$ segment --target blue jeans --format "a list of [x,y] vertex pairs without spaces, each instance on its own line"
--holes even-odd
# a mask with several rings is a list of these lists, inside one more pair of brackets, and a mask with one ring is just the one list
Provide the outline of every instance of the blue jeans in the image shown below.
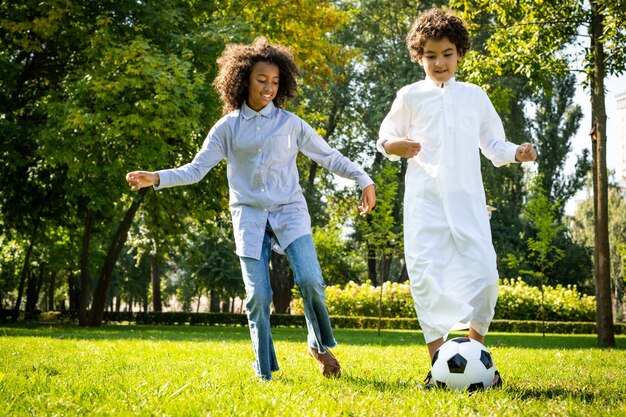
[[[256,360],[253,365],[257,374],[264,380],[270,380],[273,372],[279,369],[272,339],[270,325],[270,305],[272,301],[272,292],[270,283],[269,268],[272,232],[269,226],[265,233],[260,260],[247,257],[240,257],[243,278],[247,295],[246,300],[246,306],[250,332]],[[324,353],[326,348],[331,348],[336,346],[325,301],[325,286],[312,237],[310,233],[297,239],[284,249],[294,274],[294,279],[302,297],[306,322],[308,331],[308,345]]]

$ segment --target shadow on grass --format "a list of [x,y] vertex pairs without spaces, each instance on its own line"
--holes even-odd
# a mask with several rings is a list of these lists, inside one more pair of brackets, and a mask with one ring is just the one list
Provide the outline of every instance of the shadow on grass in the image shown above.
[[524,389],[517,389],[514,387],[508,387],[506,391],[514,393],[516,398],[523,400],[540,400],[567,399],[569,402],[573,399],[587,403],[596,400],[596,394],[589,391],[581,391],[580,389],[570,390],[560,387],[555,387]]
[[[0,337],[40,337],[94,340],[105,339],[113,340],[134,339],[143,339],[177,341],[250,341],[249,328],[241,326],[123,325],[108,325],[92,328],[78,326],[74,324],[52,324],[18,323],[16,324],[0,324]],[[486,343],[488,347],[508,348],[577,349],[606,349],[597,345],[597,335],[573,335],[551,334],[545,335],[535,334],[492,333],[487,336]],[[404,331],[384,330],[379,333],[375,330],[364,329],[337,329],[334,334],[341,345],[376,346],[417,346],[424,345],[423,334],[418,331]],[[271,329],[275,342],[306,342],[306,328],[294,328],[278,327]],[[626,335],[616,335],[616,349],[626,349]],[[463,333],[453,333],[449,337],[463,336]]]

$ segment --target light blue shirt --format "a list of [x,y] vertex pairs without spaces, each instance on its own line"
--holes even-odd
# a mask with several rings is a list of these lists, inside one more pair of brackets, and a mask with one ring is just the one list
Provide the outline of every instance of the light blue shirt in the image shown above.
[[296,160],[299,151],[336,175],[356,181],[362,189],[374,183],[360,166],[349,160],[338,151],[331,148],[315,130],[299,117],[270,103],[257,113],[244,103],[241,109],[233,111],[222,118],[214,125],[192,162],[178,168],[158,171],[160,183],[155,189],[191,184],[199,181],[216,165],[223,159],[227,159],[227,176],[229,184],[230,208],[233,224],[237,255],[259,259],[266,225],[269,221],[280,246],[285,248],[296,239],[311,232],[310,216],[299,182]]

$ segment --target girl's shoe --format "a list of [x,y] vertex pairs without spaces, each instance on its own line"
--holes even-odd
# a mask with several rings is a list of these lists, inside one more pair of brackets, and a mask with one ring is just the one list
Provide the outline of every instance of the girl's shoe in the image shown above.
[[316,348],[309,347],[309,354],[318,362],[321,372],[324,376],[329,378],[334,377],[339,377],[341,374],[341,369],[338,361],[334,355],[327,349],[326,349],[324,353],[320,353]]

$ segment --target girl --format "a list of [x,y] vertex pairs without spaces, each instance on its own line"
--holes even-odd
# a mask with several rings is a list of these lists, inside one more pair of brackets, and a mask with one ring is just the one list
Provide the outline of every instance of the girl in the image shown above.
[[134,191],[150,185],[157,189],[194,183],[201,180],[221,159],[226,159],[230,196],[230,208],[234,229],[236,250],[240,260],[246,292],[246,307],[251,337],[256,360],[253,366],[261,380],[271,380],[273,372],[279,370],[270,329],[270,305],[272,297],[269,275],[269,261],[273,243],[277,243],[287,256],[303,299],[308,333],[309,354],[317,361],[324,376],[339,377],[340,365],[329,349],[336,345],[325,302],[324,283],[312,238],[309,213],[299,182],[296,160],[299,151],[336,175],[357,181],[362,190],[362,202],[358,208],[362,216],[368,214],[375,205],[374,183],[364,170],[333,149],[305,122],[294,114],[283,109],[285,102],[296,94],[298,70],[291,51],[286,47],[269,44],[265,38],[259,37],[251,45],[229,44],[217,61],[219,69],[214,85],[219,93],[225,115],[215,124],[192,162],[178,168],[153,172],[139,171],[127,173],[127,181]]

